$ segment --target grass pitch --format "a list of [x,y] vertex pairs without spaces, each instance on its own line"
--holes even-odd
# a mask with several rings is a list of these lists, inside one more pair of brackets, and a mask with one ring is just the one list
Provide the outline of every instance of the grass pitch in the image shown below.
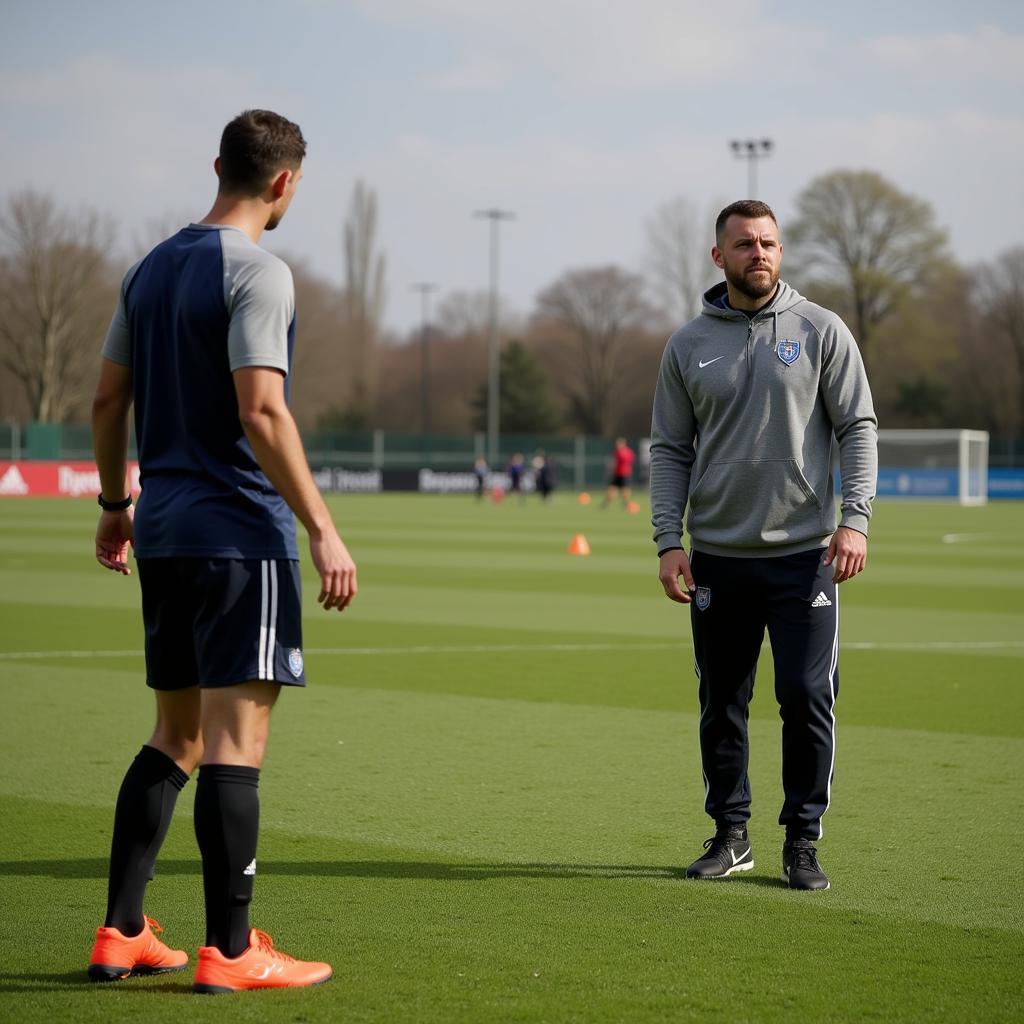
[[[93,929],[101,922],[113,803],[121,775],[151,727],[151,700],[143,684],[137,581],[102,572],[91,559],[95,508],[84,501],[0,501],[0,1021],[214,1020],[396,1022],[915,1021],[1018,1021],[1022,1018],[1021,784],[1024,768],[1024,503],[978,508],[878,503],[866,575],[843,586],[837,772],[820,855],[834,885],[828,893],[792,893],[780,884],[779,726],[768,657],[763,662],[751,717],[754,871],[721,883],[688,882],[680,876],[711,830],[704,815],[688,613],[662,598],[645,516],[581,506],[565,493],[550,507],[410,495],[335,498],[336,519],[360,566],[361,596],[344,616],[320,612],[306,565],[308,691],[282,694],[261,786],[263,822],[253,920],[290,953],[332,961],[336,976],[325,988],[205,999],[190,995],[191,972],[100,987],[84,980]],[[183,795],[146,904],[173,943],[193,951],[203,938],[199,865],[191,827],[192,784]],[[585,533],[594,553],[583,559],[564,552],[574,533]]]

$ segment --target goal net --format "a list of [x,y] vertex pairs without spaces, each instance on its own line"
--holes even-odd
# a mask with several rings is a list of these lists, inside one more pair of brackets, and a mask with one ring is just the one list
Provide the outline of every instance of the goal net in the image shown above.
[[989,435],[987,431],[923,429],[919,430],[878,430],[879,473],[877,494],[881,497],[932,498],[954,500],[963,505],[985,505],[988,495],[988,457]]

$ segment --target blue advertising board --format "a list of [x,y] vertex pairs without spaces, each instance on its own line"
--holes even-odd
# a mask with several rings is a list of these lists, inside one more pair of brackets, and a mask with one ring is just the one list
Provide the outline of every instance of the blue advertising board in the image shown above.
[[[926,469],[918,467],[879,467],[877,493],[881,497],[958,499],[958,472],[951,468]],[[1024,500],[1024,468],[989,468],[988,473],[988,496],[990,500],[1011,499]]]
[[990,468],[988,475],[988,493],[990,499],[1011,499],[1024,500],[1024,468]]
[[903,497],[958,498],[958,472],[951,468],[926,469],[918,468],[879,467],[877,493],[881,497]]

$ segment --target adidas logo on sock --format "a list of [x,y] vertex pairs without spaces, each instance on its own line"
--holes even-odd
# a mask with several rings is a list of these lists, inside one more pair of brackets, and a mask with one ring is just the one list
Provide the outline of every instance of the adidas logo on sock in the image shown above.
[[247,876],[254,876],[256,873],[256,862],[255,857],[244,870],[243,874]]
[[810,605],[815,608],[822,607],[831,606],[832,602],[827,597],[824,592],[820,592]]

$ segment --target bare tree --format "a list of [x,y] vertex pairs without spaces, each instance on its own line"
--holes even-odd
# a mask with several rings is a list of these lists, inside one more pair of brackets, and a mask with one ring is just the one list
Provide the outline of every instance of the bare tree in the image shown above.
[[[489,294],[485,289],[475,291],[455,291],[445,294],[438,304],[434,318],[438,330],[449,337],[459,337],[467,335],[485,335],[488,329],[489,317]],[[499,310],[504,305],[499,302]]]
[[301,259],[289,256],[286,260],[292,271],[295,290],[297,335],[291,371],[294,415],[302,428],[312,427],[324,416],[345,406],[349,393],[349,368],[352,362],[351,340],[347,326],[344,296],[340,287],[315,275]]
[[135,225],[132,231],[130,246],[134,259],[140,259],[147,255],[156,245],[175,234],[191,222],[192,218],[188,212],[169,210],[160,215],[148,218],[142,225]]
[[[980,267],[975,276],[975,296],[982,318],[982,328],[985,334],[1009,353],[1012,367],[1010,373],[1016,375],[1016,398],[1013,418],[1017,436],[1024,435],[1024,247],[1015,247],[999,255],[993,263]],[[999,360],[997,364],[1008,370],[1004,361]]]
[[377,217],[376,194],[360,180],[356,182],[343,232],[345,268],[345,298],[348,327],[353,342],[351,372],[353,409],[368,412],[372,401],[374,347],[382,320],[386,296],[384,255],[376,251]]
[[[440,433],[468,433],[474,428],[472,399],[481,381],[485,379],[487,363],[487,346],[483,335],[468,333],[455,338],[431,334],[431,420],[433,430]],[[414,432],[421,426],[420,412],[419,341],[415,337],[403,344],[380,346],[380,373],[372,421],[374,426],[388,430]]]
[[788,230],[788,239],[794,251],[796,266],[809,293],[822,288],[852,325],[866,365],[870,363],[872,343],[878,327],[910,292],[926,283],[936,268],[945,263],[945,233],[937,227],[930,204],[902,192],[877,173],[869,171],[836,171],[813,180],[797,198],[798,217]]
[[647,254],[645,262],[656,300],[674,325],[679,325],[692,319],[700,312],[702,294],[720,279],[721,274],[711,261],[710,252],[713,242],[713,226],[718,207],[701,217],[694,202],[682,196],[678,196],[660,205],[646,223]]
[[0,361],[23,388],[31,417],[39,422],[59,422],[82,412],[95,375],[96,358],[116,297],[116,284],[106,254],[113,242],[113,226],[90,211],[75,217],[58,209],[51,197],[28,190],[11,195],[0,215]]
[[570,359],[563,359],[559,376],[574,419],[586,433],[606,436],[611,432],[620,374],[624,368],[624,350],[632,339],[651,319],[652,310],[645,298],[642,278],[614,266],[566,272],[538,296],[536,319],[556,336],[570,342]]

